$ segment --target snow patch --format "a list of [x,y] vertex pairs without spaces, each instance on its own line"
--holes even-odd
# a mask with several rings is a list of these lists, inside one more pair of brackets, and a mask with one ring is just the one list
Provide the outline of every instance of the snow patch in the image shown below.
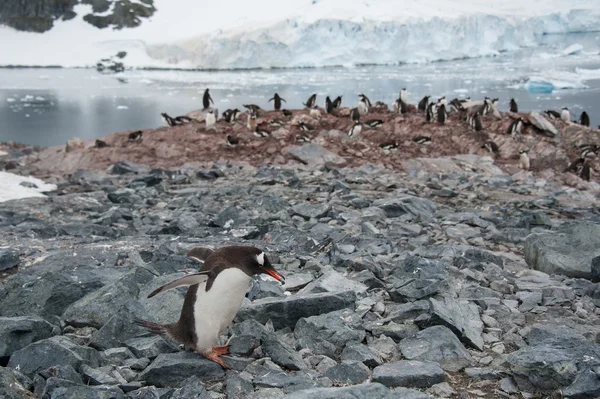
[[[54,191],[58,188],[53,184],[48,184],[41,180],[33,177],[26,177],[6,172],[0,172],[0,202],[3,202],[16,199],[35,197],[44,197],[46,196],[42,193]],[[38,188],[32,188],[19,185],[22,182],[26,182],[34,184]]]

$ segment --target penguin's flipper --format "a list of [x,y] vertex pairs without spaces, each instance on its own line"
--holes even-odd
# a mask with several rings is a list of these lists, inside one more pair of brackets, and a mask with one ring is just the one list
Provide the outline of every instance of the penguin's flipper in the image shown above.
[[199,284],[208,280],[209,276],[212,271],[205,271],[187,275],[162,286],[152,292],[148,295],[148,299],[158,294],[177,287],[184,286]]
[[280,100],[287,103],[285,99],[281,98],[280,99]]
[[214,249],[207,247],[193,247],[186,255],[187,257],[195,260],[199,262],[199,263],[203,263],[213,252],[214,254]]
[[274,98],[272,98],[267,101],[270,102],[274,100]]

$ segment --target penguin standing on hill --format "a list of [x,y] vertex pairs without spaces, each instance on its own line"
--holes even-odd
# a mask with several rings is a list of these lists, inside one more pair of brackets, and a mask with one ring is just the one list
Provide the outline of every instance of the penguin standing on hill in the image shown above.
[[483,128],[480,117],[479,118],[479,113],[476,113],[471,120],[471,127],[474,131],[478,132],[482,130]]
[[238,145],[239,143],[239,139],[236,137],[231,135],[227,135],[226,140],[226,145],[229,147],[234,147]]
[[524,170],[529,170],[530,166],[530,160],[528,154],[529,150],[524,149],[519,151],[519,167]]
[[437,120],[440,125],[444,125],[447,119],[447,115],[446,108],[444,104],[442,104],[438,107],[437,112]]
[[518,111],[518,106],[514,98],[511,98],[510,103],[510,112],[517,113]]
[[567,107],[564,107],[561,112],[560,117],[564,122],[570,122],[570,113]]
[[270,99],[269,102],[274,101],[274,109],[276,110],[280,110],[281,108],[281,103],[282,101],[287,103],[285,99],[281,98],[278,94],[279,93],[275,93],[273,98]]
[[495,142],[491,141],[487,141],[480,147],[484,149],[493,154],[499,154],[499,148],[497,144]]
[[369,107],[371,107],[371,103],[369,99],[366,95],[362,94],[359,94],[359,101],[358,106],[357,108],[361,115],[366,115],[368,112]]
[[431,122],[437,119],[437,107],[435,103],[431,102],[428,106],[427,108],[426,115],[426,120],[427,122]]
[[342,96],[339,96],[335,98],[333,102],[333,107],[336,108],[340,108],[342,103]]
[[518,118],[513,121],[508,128],[506,133],[509,134],[514,137],[520,134],[521,134],[524,123],[524,119],[522,118]]
[[579,122],[582,125],[588,127],[590,126],[590,120],[588,115],[586,111],[583,111],[580,117]]
[[207,88],[204,93],[203,98],[203,105],[204,109],[208,109],[209,108],[211,103],[214,104],[213,100],[209,93],[209,88]]
[[253,132],[256,130],[257,122],[257,117],[255,113],[249,113],[248,116],[247,123],[247,127],[249,131]]
[[327,96],[325,100],[325,109],[328,114],[332,113],[334,108],[333,102],[331,100],[329,96]]
[[352,127],[348,133],[348,137],[352,137],[357,136],[361,133],[362,129],[362,127],[361,123],[357,121]]
[[187,256],[204,262],[197,273],[188,274],[161,287],[149,294],[149,298],[171,289],[179,287],[189,286],[183,304],[179,320],[172,324],[159,324],[146,320],[136,319],[135,323],[148,329],[152,332],[179,342],[186,348],[193,350],[224,367],[229,368],[220,357],[228,352],[229,346],[215,346],[219,337],[232,323],[242,304],[249,285],[255,275],[266,274],[283,283],[284,279],[273,267],[264,252],[254,247],[230,246],[211,251],[204,248],[194,248]]
[[350,113],[351,120],[355,122],[358,122],[360,119],[360,113],[358,109],[359,108],[353,108]]
[[418,111],[421,112],[426,112],[427,110],[429,100],[430,96],[429,95],[424,97],[423,97],[418,104]]
[[303,103],[304,106],[309,109],[312,109],[316,102],[317,94],[312,94],[308,99],[306,103]]
[[321,113],[317,105],[314,105],[312,109],[310,110],[309,114],[311,118],[319,120],[321,117]]

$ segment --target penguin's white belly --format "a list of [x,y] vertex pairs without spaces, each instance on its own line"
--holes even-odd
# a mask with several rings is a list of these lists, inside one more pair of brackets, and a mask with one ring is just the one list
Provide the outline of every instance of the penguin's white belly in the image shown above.
[[358,109],[360,113],[361,114],[366,115],[368,111],[368,107],[367,107],[366,103],[361,101],[361,102],[358,103]]
[[206,283],[202,283],[198,288],[196,300],[194,307],[195,330],[197,337],[197,350],[201,351],[205,350],[209,351],[215,344],[221,332],[229,326],[232,322],[240,308],[246,293],[251,277],[246,274],[237,268],[227,268],[218,274],[212,286],[207,293],[206,288]]

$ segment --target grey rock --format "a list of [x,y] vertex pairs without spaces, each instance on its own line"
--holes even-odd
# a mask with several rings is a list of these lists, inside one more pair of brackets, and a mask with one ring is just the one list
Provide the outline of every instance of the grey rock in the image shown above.
[[288,152],[292,157],[305,164],[313,166],[318,166],[326,164],[338,165],[342,165],[346,163],[345,159],[327,150],[320,145],[311,143],[300,146],[294,146],[288,149]]
[[293,393],[286,395],[282,398],[289,399],[390,399],[400,397],[392,394],[390,390],[381,384],[375,383],[368,383],[349,387],[335,388],[316,388]]
[[565,388],[573,383],[576,377],[586,369],[600,365],[600,345],[591,343],[587,341],[554,339],[548,339],[537,345],[527,347],[511,353],[507,356],[506,361],[520,390],[530,392],[534,391],[549,392],[558,389]]
[[551,123],[538,112],[534,110],[535,111],[531,111],[528,118],[531,124],[532,124],[540,130],[550,137],[554,137],[559,133],[555,126]]
[[249,356],[253,353],[255,349],[259,347],[261,343],[259,338],[252,335],[235,335],[229,342],[230,347],[229,350],[229,354],[233,355],[244,356]]
[[586,369],[578,374],[572,384],[563,390],[563,396],[573,399],[588,399],[600,397],[600,366],[597,366]]
[[0,398],[13,399],[31,399],[32,395],[30,391],[33,385],[31,380],[19,372],[10,368],[0,367]]
[[356,293],[363,293],[367,291],[368,287],[361,283],[350,279],[339,273],[334,270],[326,270],[323,275],[316,280],[307,285],[306,287],[299,291],[300,294],[326,292],[336,292],[353,291]]
[[597,256],[592,259],[591,266],[591,277],[592,281],[596,282],[600,282],[600,256]]
[[374,336],[384,335],[389,337],[393,339],[398,342],[408,337],[411,337],[418,333],[419,329],[414,323],[399,324],[392,322],[382,325],[380,321],[376,321],[366,327],[368,331],[369,329]]
[[139,358],[155,358],[161,354],[170,353],[177,351],[177,347],[159,336],[151,336],[149,337],[132,338],[124,342],[125,346],[133,352],[133,354]]
[[586,337],[574,329],[568,326],[553,323],[551,324],[544,324],[536,323],[531,326],[529,332],[526,336],[528,343],[533,346],[540,344],[548,340],[557,340],[580,341],[586,341]]
[[211,399],[211,395],[207,392],[201,379],[197,376],[193,375],[180,383],[180,388],[175,390],[172,395],[170,399]]
[[101,353],[101,355],[105,362],[112,364],[116,364],[116,365],[120,364],[127,359],[132,359],[136,357],[128,348],[122,347],[117,348],[112,348],[108,349]]
[[591,265],[593,258],[597,256],[600,245],[600,224],[587,221],[564,223],[554,232],[549,232],[541,234],[534,234],[528,237],[525,243],[525,260],[531,268],[550,274],[563,274],[570,277],[592,278]]
[[326,204],[317,204],[302,202],[292,207],[291,210],[292,215],[298,215],[306,219],[317,218],[317,219],[326,216],[330,209],[330,207]]
[[508,375],[510,373],[507,369],[499,367],[478,367],[476,368],[466,368],[464,371],[467,376],[475,381],[482,380],[499,380]]
[[135,319],[145,311],[139,302],[128,303],[126,308],[122,309],[108,320],[92,337],[90,346],[100,350],[125,346],[125,342],[141,335],[147,334],[147,330],[139,326],[134,323]]
[[251,380],[242,377],[242,374],[233,372],[228,372],[225,380],[227,399],[242,399],[247,398],[249,394],[253,392],[254,388]]
[[50,337],[59,333],[59,329],[40,317],[36,316],[26,316],[24,317],[16,317],[12,318],[4,317],[0,317],[0,357],[11,356],[14,352],[23,348],[34,342]]
[[102,386],[95,387],[81,386],[75,386],[71,387],[62,387],[55,389],[52,393],[52,399],[79,399],[83,398],[90,399],[125,399],[125,395],[119,388]]
[[42,398],[51,398],[55,390],[60,388],[64,388],[75,387],[83,384],[78,384],[71,381],[55,377],[51,377],[47,379],[42,391]]
[[145,166],[136,164],[130,161],[124,160],[125,161],[120,161],[113,165],[111,169],[111,173],[120,175],[132,173],[133,174],[140,174],[149,172],[149,169]]
[[323,375],[331,380],[336,385],[356,385],[365,382],[369,377],[369,368],[362,363],[358,363],[343,363],[329,368]]
[[140,195],[136,194],[135,190],[128,188],[122,188],[108,194],[108,198],[112,203],[119,204],[133,204],[142,202],[142,198]]
[[409,360],[432,361],[439,362],[443,369],[449,371],[456,372],[472,364],[472,357],[456,336],[449,329],[444,326],[434,326],[423,330],[416,334],[415,338],[406,338],[400,342],[399,347],[404,357]]
[[479,350],[483,350],[484,343],[482,338],[483,326],[480,316],[478,306],[468,301],[458,301],[445,297],[442,302],[432,298],[430,300],[432,316],[426,324],[435,325],[444,325],[449,328],[465,343]]
[[74,344],[67,338],[63,336],[56,336],[33,343],[13,353],[9,360],[8,367],[17,368],[25,375],[32,376],[37,373],[52,366],[61,365],[70,365],[76,370],[83,364],[87,364],[93,367],[97,367],[100,359],[99,353],[91,348],[79,346]]
[[416,221],[427,221],[431,220],[437,209],[437,207],[434,202],[426,199],[412,196],[405,196],[398,198],[392,198],[373,201],[373,205],[379,207],[384,210],[388,218],[393,218],[405,216],[405,215]]
[[298,320],[303,317],[307,317],[346,308],[354,308],[356,294],[352,291],[346,291],[348,292],[311,294],[303,295],[294,295],[282,298],[268,298],[256,301],[248,305],[241,308],[237,316],[238,321],[253,319],[261,323],[265,323],[269,320],[273,321],[273,326],[277,329],[288,327],[293,328]]
[[341,360],[347,362],[354,362],[358,361],[369,367],[375,367],[383,363],[382,359],[377,352],[365,345],[357,342],[348,342],[341,355]]
[[150,385],[154,385],[158,387],[176,387],[184,380],[192,376],[200,376],[203,381],[216,377],[222,377],[224,374],[223,369],[216,363],[207,359],[196,353],[184,352],[169,354],[161,354],[138,376],[138,380],[145,381]]
[[306,367],[306,366],[300,355],[291,348],[279,340],[276,335],[271,333],[266,335],[262,340],[262,345],[264,353],[271,358],[274,363],[284,368],[291,370],[300,370]]
[[297,372],[293,374],[280,371],[273,371],[266,373],[260,373],[257,378],[254,379],[255,386],[263,388],[282,388],[286,393],[308,389],[322,386],[322,384],[314,380],[307,375],[301,372]]
[[267,281],[254,279],[251,284],[251,287],[247,294],[247,298],[252,301],[259,299],[262,299],[270,297],[284,297],[284,290],[279,282]]
[[362,321],[359,316],[352,311],[348,310],[343,310],[315,316],[300,319],[296,325],[294,332],[297,342],[297,346],[304,348],[309,348],[313,354],[320,354],[328,356],[332,358],[338,358],[347,342],[353,341],[362,342],[366,335],[365,331],[362,327]]
[[[436,399],[436,398],[417,390],[406,388],[400,387],[393,390],[393,398],[398,399]],[[464,399],[463,397],[459,397],[459,399]]]
[[18,253],[9,249],[0,249],[0,271],[7,270],[19,265],[20,261],[20,258]]
[[39,375],[46,379],[53,378],[57,378],[68,381],[72,382],[73,384],[77,384],[82,385],[83,381],[80,375],[72,366],[68,365],[56,365],[58,366],[53,366],[40,372]]
[[127,398],[136,399],[165,399],[170,397],[175,389],[169,388],[157,388],[152,386],[150,387],[144,387],[127,393]]
[[426,388],[445,380],[445,375],[439,364],[435,362],[425,362],[404,360],[379,366],[374,369],[372,378],[373,382],[377,382],[389,387],[405,387]]
[[114,377],[102,370],[93,368],[86,365],[81,365],[81,372],[84,379],[88,385],[116,385],[120,382]]

